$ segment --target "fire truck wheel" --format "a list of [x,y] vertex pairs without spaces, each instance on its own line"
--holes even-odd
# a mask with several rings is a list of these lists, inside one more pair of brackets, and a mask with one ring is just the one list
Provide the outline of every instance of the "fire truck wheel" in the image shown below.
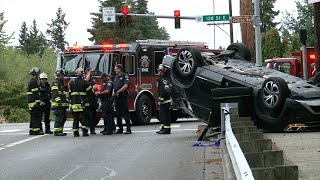
[[145,124],[149,124],[151,120],[152,116],[152,106],[151,99],[146,95],[141,95],[138,100],[136,106],[136,124],[140,124],[141,125]]
[[236,57],[234,58],[247,61],[249,61],[250,63],[251,59],[251,54],[249,49],[246,44],[240,43],[234,43],[230,44],[227,48],[227,50],[232,50],[236,51],[236,55],[235,55]]
[[178,51],[174,66],[178,74],[182,79],[194,77],[193,76],[199,64],[202,60],[202,57],[200,51],[197,49],[189,47],[184,47],[186,48],[182,48]]

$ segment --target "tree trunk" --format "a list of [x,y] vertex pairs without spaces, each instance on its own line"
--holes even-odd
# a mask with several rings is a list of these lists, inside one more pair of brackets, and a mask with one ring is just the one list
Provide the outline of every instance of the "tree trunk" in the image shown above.
[[320,49],[319,45],[320,41],[320,2],[318,2],[314,4],[313,12],[314,12],[314,45],[315,54],[316,58],[315,61],[316,71],[317,73],[320,72]]

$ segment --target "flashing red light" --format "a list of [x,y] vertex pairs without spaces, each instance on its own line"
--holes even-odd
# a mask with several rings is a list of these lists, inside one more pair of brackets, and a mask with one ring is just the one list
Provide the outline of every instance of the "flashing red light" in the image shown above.
[[174,16],[176,17],[180,17],[180,10],[174,10]]
[[127,7],[123,7],[121,10],[122,14],[126,15],[130,12],[129,11]]
[[95,85],[95,90],[100,92],[102,88],[102,86],[100,85]]
[[310,60],[315,60],[316,58],[315,54],[310,54],[309,57]]
[[110,49],[114,46],[111,44],[105,44],[104,43],[103,48],[108,49]]
[[118,47],[121,48],[127,48],[129,46],[126,44],[119,44]]

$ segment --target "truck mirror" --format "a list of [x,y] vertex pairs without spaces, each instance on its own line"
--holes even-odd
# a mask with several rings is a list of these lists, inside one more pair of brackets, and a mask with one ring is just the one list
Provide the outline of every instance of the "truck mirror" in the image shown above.
[[301,29],[299,33],[300,41],[303,45],[306,45],[307,38],[307,34],[306,29]]

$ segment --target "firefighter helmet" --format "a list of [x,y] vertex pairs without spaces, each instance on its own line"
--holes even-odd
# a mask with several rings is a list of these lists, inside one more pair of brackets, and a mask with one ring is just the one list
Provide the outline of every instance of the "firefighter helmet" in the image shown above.
[[80,67],[81,68],[76,69],[75,74],[79,76],[82,76],[84,72],[84,69]]
[[39,75],[40,73],[40,69],[36,67],[33,67],[29,72],[30,75]]
[[48,78],[47,74],[43,72],[43,73],[40,74],[40,79],[48,79]]
[[55,74],[56,76],[63,75],[64,75],[65,77],[66,73],[64,69],[59,69],[57,70],[56,70]]

